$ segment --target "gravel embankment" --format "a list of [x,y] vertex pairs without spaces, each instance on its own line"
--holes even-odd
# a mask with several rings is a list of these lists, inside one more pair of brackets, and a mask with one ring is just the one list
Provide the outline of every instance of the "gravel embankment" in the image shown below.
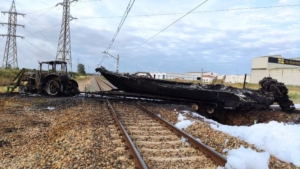
[[4,105],[0,115],[0,168],[95,168],[135,168],[133,160],[129,158],[129,152],[125,149],[117,130],[106,106],[103,102],[99,102],[92,100],[67,98],[37,99],[32,99],[10,100],[0,101]]
[[[241,146],[248,147],[259,152],[262,150],[257,150],[253,145],[239,139],[240,138],[233,137],[225,133],[215,130],[211,128],[209,123],[198,117],[195,117],[191,114],[186,114],[187,119],[197,122],[183,130],[195,137],[200,139],[203,143],[211,147],[217,151],[221,154],[225,156],[227,155],[228,150],[236,149]],[[159,104],[150,104],[146,107],[159,114],[168,121],[173,124],[176,124],[178,121],[178,112],[184,113],[183,110],[188,110],[191,112],[193,111],[189,108],[191,107],[177,105],[173,105],[167,106]],[[269,168],[277,168],[275,169],[289,168],[293,169],[300,168],[292,164],[284,162],[279,160],[273,156],[271,156],[269,162]]]

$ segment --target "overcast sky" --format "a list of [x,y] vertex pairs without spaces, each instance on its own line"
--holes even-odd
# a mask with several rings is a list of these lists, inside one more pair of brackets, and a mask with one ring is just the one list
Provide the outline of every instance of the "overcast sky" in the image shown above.
[[[147,42],[142,44],[147,40],[165,28],[204,1],[188,0],[183,1],[177,0],[136,0],[109,53],[115,56],[120,55],[120,63],[119,72],[149,71],[154,72],[180,72],[201,71],[201,67],[206,71],[213,71],[220,74],[242,74],[251,72],[252,58],[268,55],[281,55],[286,58],[300,57],[300,0],[229,0],[225,1],[217,0],[210,0],[182,19]],[[129,2],[124,0],[79,0],[79,2],[71,4],[71,15],[79,19],[70,22],[73,71],[77,71],[78,61],[84,64],[87,72],[93,72],[97,66],[101,65],[112,71],[116,71],[116,59],[108,56],[103,60],[102,52],[106,50],[114,35],[125,11]],[[16,7],[18,12],[26,14],[24,18],[18,15],[18,24],[25,24],[25,28],[17,27],[17,35],[25,36],[25,39],[17,38],[18,58],[18,64],[20,68],[37,68],[39,61],[55,60],[62,18],[62,7],[55,7],[56,4],[62,2],[57,0],[48,1],[44,0],[16,0]],[[12,0],[3,0],[0,7],[0,11],[8,11],[11,5]],[[0,54],[2,63],[6,37],[0,37]],[[7,25],[0,26],[0,34],[7,34]],[[1,14],[0,22],[8,22],[8,16]],[[271,8],[249,9],[258,7],[273,7]]]

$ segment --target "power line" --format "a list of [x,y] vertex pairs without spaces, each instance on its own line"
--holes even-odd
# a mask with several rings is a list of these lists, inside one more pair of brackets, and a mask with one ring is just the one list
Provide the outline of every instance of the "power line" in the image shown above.
[[55,25],[51,27],[49,27],[45,29],[32,33],[25,35],[26,36],[30,36],[41,32],[47,30],[58,26],[62,24],[58,24],[56,25]]
[[[205,13],[222,12],[231,11],[248,10],[252,10],[274,8],[280,8],[295,7],[299,7],[300,5],[300,4],[297,4],[293,5],[284,5],[274,6],[256,7],[238,8],[228,9],[210,10],[204,11],[190,12],[194,14],[197,13]],[[129,17],[149,17],[153,16],[176,15],[185,14],[183,13],[164,13],[160,14],[153,14],[135,15],[127,16]],[[78,18],[81,19],[87,19],[110,18],[118,18],[123,16],[105,16],[103,17],[88,17]]]
[[43,55],[41,55],[34,52],[28,48],[24,46],[19,44],[22,48],[24,48],[29,51],[38,56],[38,57],[42,57],[46,59],[48,59]]
[[[27,15],[38,12],[52,8],[54,7],[52,6],[47,8],[46,8],[34,11],[26,13],[26,15]],[[99,1],[103,1],[101,0],[90,0],[86,1],[79,1],[79,3],[84,2],[88,2]]]
[[[40,30],[31,22],[39,18],[54,8],[56,7],[54,6],[55,7],[46,8],[49,9],[37,17],[29,21],[25,16],[25,18],[28,22],[24,25],[31,24],[36,30],[37,28],[38,32],[34,33],[32,33],[28,31],[25,29],[25,31],[29,33],[28,35],[36,34],[36,33],[40,33],[47,41],[54,46],[56,46],[41,32],[43,31],[38,31]],[[55,52],[55,50],[50,48],[48,45],[44,45],[46,46],[51,50]],[[28,17],[31,19],[29,16]]]
[[35,11],[30,12],[26,14],[26,15],[38,12],[52,8],[54,7],[52,6],[47,8],[46,8]]
[[110,52],[109,51],[113,44],[115,40],[115,39],[117,36],[122,27],[122,26],[124,23],[127,17],[127,16],[131,9],[135,1],[136,0],[132,0],[134,1],[132,3],[131,0],[130,1],[123,16],[119,25],[116,32],[115,33],[107,49],[106,48],[106,52]]
[[46,53],[47,53],[48,56],[49,53],[41,49],[32,43],[28,41],[25,39],[24,40],[33,46]]
[[103,1],[101,0],[87,0],[85,1],[78,1],[81,2],[88,2],[99,1]]
[[152,39],[156,36],[160,34],[160,33],[164,31],[170,27],[183,18],[189,14],[193,11],[200,7],[201,6],[209,0],[205,0],[205,1],[198,5],[190,11],[188,12],[184,15],[169,25],[154,35],[140,44],[141,45],[138,45],[131,50],[133,50],[140,46],[141,46],[146,43]]
[[[115,33],[109,45],[106,50],[104,55],[103,56],[101,61],[100,64],[102,64],[102,63],[106,57],[104,56],[107,54],[109,54],[111,56],[113,55],[111,55],[108,53],[114,42],[116,37],[117,37],[118,34],[122,27],[122,26],[124,23],[133,5],[135,1],[136,0],[131,1],[133,0],[130,0],[128,5],[123,16],[119,25],[116,32]],[[119,59],[119,55],[117,58],[117,66],[118,68]],[[117,67],[117,71],[118,73],[118,69]]]
[[[34,26],[31,22],[27,22],[29,23],[36,29],[38,30],[38,34],[39,32],[48,42],[49,40],[49,44],[50,42],[54,47],[55,45],[41,32],[43,31],[39,31],[39,30],[36,26],[35,28],[35,24]],[[48,45],[46,45],[49,49],[55,52],[55,50],[50,48]],[[29,32],[29,34],[33,34],[30,32],[25,29],[28,33]],[[28,19],[26,18],[25,18],[26,20]]]
[[26,26],[29,22],[30,23],[35,20],[42,16],[48,12],[52,9],[56,7],[53,7],[49,9],[48,10],[37,17],[33,19],[25,24]]

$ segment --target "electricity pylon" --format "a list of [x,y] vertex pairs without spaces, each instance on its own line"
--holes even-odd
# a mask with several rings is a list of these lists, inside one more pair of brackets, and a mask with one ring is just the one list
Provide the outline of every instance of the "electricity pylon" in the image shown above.
[[69,22],[74,19],[78,19],[77,18],[73,18],[70,14],[70,4],[75,1],[79,1],[77,0],[68,1],[70,0],[65,0],[61,3],[59,3],[55,6],[62,5],[63,7],[62,22],[58,46],[57,50],[56,59],[57,60],[67,61],[70,65],[70,66],[72,70],[72,65],[71,48],[70,31],[70,27]]
[[16,35],[16,27],[19,26],[26,27],[23,25],[17,24],[17,15],[21,15],[23,16],[26,14],[17,13],[14,0],[13,1],[9,11],[2,11],[0,12],[4,14],[8,13],[8,23],[0,23],[0,24],[5,25],[5,24],[8,25],[8,33],[6,34],[0,34],[0,36],[7,36],[6,45],[5,47],[3,60],[2,67],[5,68],[16,68],[18,67],[17,50],[16,37],[20,37],[23,38],[25,37]]

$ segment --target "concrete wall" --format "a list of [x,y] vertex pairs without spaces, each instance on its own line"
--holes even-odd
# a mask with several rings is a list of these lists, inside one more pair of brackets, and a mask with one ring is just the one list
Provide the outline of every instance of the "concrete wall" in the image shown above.
[[252,70],[251,75],[251,79],[250,83],[254,83],[256,84],[265,77],[272,77],[273,79],[277,79],[277,81],[282,82],[288,85],[300,85],[300,70],[299,68],[297,69],[278,69],[260,70]]
[[250,83],[256,84],[265,77],[269,77],[269,71],[267,70],[252,70],[251,73]]
[[280,82],[282,82],[288,85],[300,85],[300,70],[299,68],[297,69],[273,69],[269,70],[270,77],[271,77],[278,80]]

